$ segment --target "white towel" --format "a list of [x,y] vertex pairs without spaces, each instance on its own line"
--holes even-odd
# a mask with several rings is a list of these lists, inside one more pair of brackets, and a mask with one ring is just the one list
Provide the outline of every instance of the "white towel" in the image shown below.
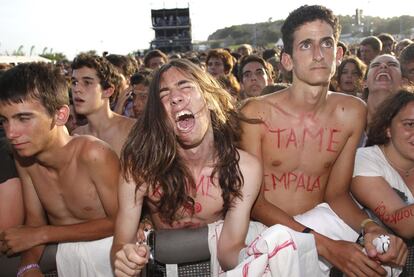
[[256,238],[256,240],[248,246],[246,251],[247,255],[246,259],[234,269],[225,273],[221,276],[232,277],[240,276],[247,277],[270,276],[278,276],[295,277],[310,276],[315,277],[322,276],[318,263],[318,257],[313,235],[300,233],[282,225],[274,225],[266,230]]
[[[330,208],[329,204],[325,203],[321,203],[314,208],[300,215],[294,216],[294,219],[302,224],[331,239],[336,240],[342,240],[351,242],[355,242],[360,234],[356,232],[348,225]],[[324,276],[329,276],[329,273],[332,266],[330,263],[321,257],[319,265],[324,273]],[[399,276],[402,271],[400,268],[394,268],[392,269],[388,266],[382,266],[388,272],[387,276]]]
[[249,226],[249,231],[246,240],[247,247],[241,251],[240,260],[240,264],[233,270],[226,272],[222,271],[217,259],[217,244],[221,231],[223,221],[219,221],[209,225],[209,247],[211,255],[211,276],[217,277],[248,276],[254,277],[263,276],[321,276],[318,264],[318,259],[313,235],[298,233],[282,225],[275,225],[268,229],[263,224],[256,222],[251,222]]
[[[225,272],[221,268],[217,258],[217,246],[223,225],[224,220],[220,220],[208,225],[208,239],[210,255],[211,256],[210,263],[210,269],[212,277],[216,277]],[[254,221],[250,221],[249,226],[248,232],[246,236],[245,244],[248,245],[263,231],[267,229],[267,227],[261,223]],[[241,262],[244,256],[244,252],[243,249],[240,253],[239,263]]]
[[109,237],[100,240],[81,242],[59,243],[56,258],[57,268],[59,277],[72,277],[76,276],[83,277],[114,277],[110,262],[110,253],[113,237]]

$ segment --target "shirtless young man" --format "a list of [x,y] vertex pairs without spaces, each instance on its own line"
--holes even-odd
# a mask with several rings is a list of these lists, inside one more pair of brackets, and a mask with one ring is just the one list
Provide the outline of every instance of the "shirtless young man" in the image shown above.
[[122,183],[119,190],[119,202],[120,208],[117,216],[115,236],[111,253],[116,276],[135,276],[142,268],[147,260],[147,248],[136,246],[136,235],[143,202],[147,203],[156,229],[189,228],[204,226],[224,218],[224,223],[218,244],[218,259],[222,268],[227,271],[237,265],[240,250],[245,247],[244,242],[247,234],[251,209],[259,191],[263,173],[259,161],[253,156],[237,149],[234,143],[236,136],[235,113],[230,95],[224,91],[214,79],[189,61],[176,59],[161,67],[151,82],[147,108],[141,121],[134,127],[123,151],[122,162],[126,182]]
[[[14,149],[18,172],[22,182],[26,217],[24,226],[8,229],[0,234],[1,251],[9,255],[22,252],[21,269],[25,276],[37,276],[41,274],[37,264],[42,254],[45,244],[58,242],[57,263],[59,276],[77,276],[89,274],[88,276],[111,276],[109,253],[112,238],[107,238],[113,234],[114,218],[117,208],[117,186],[119,182],[120,167],[117,155],[107,144],[91,136],[80,136],[72,137],[68,134],[65,124],[69,114],[67,85],[63,76],[43,63],[29,63],[16,66],[5,73],[0,81],[0,116],[7,138]],[[82,254],[89,251],[92,255]]]
[[239,74],[239,78],[242,90],[243,99],[248,99],[246,98],[260,96],[264,88],[269,85],[273,84],[271,73],[271,65],[266,62],[265,60],[258,56],[254,55],[248,55],[241,58],[238,66]]
[[72,61],[72,93],[73,101],[76,113],[81,114],[86,116],[88,123],[75,129],[72,134],[92,135],[108,143],[115,151],[119,157],[123,145],[135,121],[136,120],[117,114],[110,109],[110,102],[115,96],[115,87],[120,78],[114,67],[104,58],[97,56],[86,54],[80,54]]
[[[292,86],[283,91],[251,100],[242,110],[245,117],[262,119],[263,123],[259,124],[243,123],[242,148],[255,155],[262,161],[264,168],[264,181],[261,191],[253,209],[252,216],[266,225],[283,224],[297,231],[309,232],[308,226],[327,235],[339,224],[343,225],[338,234],[329,237],[336,239],[343,239],[342,232],[351,234],[345,237],[352,241],[357,239],[359,230],[362,221],[365,228],[365,247],[370,257],[376,256],[380,261],[391,261],[398,265],[403,265],[406,255],[406,248],[401,239],[392,236],[391,248],[386,254],[378,255],[372,245],[373,238],[385,231],[371,222],[363,221],[368,218],[354,203],[349,194],[349,186],[351,179],[356,149],[365,125],[366,109],[362,101],[354,97],[328,91],[329,83],[342,56],[341,49],[336,47],[339,35],[339,23],[330,10],[320,6],[303,6],[292,12],[286,20],[282,29],[285,51],[282,57],[283,66],[294,73]],[[311,230],[315,237],[318,254],[350,276],[359,276],[386,273],[379,265],[364,254],[356,243],[332,240]],[[330,215],[334,215],[334,210],[339,216],[334,217],[311,216],[292,217],[312,210],[323,211]],[[323,232],[320,222],[328,225]],[[329,267],[322,265],[328,274]],[[346,225],[341,218],[351,226]]]

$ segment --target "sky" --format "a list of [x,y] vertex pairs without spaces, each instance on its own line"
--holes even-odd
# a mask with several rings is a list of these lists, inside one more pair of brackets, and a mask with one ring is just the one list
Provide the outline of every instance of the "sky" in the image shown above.
[[218,29],[248,23],[254,23],[277,20],[286,18],[290,11],[304,4],[320,4],[332,9],[336,15],[354,15],[357,8],[362,9],[364,15],[379,16],[384,18],[409,14],[408,11],[413,11],[409,0],[392,0],[385,9],[384,1],[364,0],[322,0],[318,1],[302,0],[188,0],[89,0],[0,0],[0,55],[10,54],[22,45],[24,53],[41,54],[47,46],[47,52],[63,52],[70,60],[79,52],[91,50],[96,50],[99,54],[105,51],[115,54],[127,54],[140,49],[147,49],[154,35],[151,24],[151,9],[174,8],[183,8],[190,7],[193,41],[200,41],[207,40],[208,36]]

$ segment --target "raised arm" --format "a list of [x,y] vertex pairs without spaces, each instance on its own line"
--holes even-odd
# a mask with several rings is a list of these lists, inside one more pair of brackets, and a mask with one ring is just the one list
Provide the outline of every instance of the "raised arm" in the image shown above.
[[242,199],[235,199],[234,206],[230,208],[225,217],[223,227],[218,244],[218,259],[222,268],[227,271],[235,267],[238,263],[238,259],[240,250],[245,247],[245,241],[248,230],[250,218],[250,212],[258,194],[263,174],[262,168],[260,162],[253,156],[239,150],[240,154],[240,166],[244,179],[244,184],[242,188]]

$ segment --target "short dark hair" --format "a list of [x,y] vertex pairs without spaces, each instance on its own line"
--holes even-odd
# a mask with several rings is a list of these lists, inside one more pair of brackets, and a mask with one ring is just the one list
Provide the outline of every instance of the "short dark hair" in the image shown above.
[[401,63],[402,75],[403,77],[407,77],[408,72],[406,72],[406,65],[409,63],[414,62],[414,43],[411,43],[403,49],[399,57],[400,65]]
[[120,73],[124,75],[124,77],[128,79],[129,78],[137,71],[137,64],[136,60],[132,57],[130,56],[119,55],[115,54],[111,54],[104,57],[118,69]]
[[260,63],[263,67],[266,73],[269,78],[272,78],[273,69],[272,65],[271,65],[262,58],[256,55],[246,55],[248,56],[243,56],[240,60],[238,66],[238,76],[239,82],[243,82],[243,68],[248,64],[252,62],[256,62]]
[[333,29],[334,33],[334,39],[338,41],[341,28],[339,23],[339,19],[335,16],[331,10],[323,6],[317,5],[307,6],[309,5],[304,5],[293,11],[288,16],[283,24],[281,29],[284,49],[287,54],[292,55],[293,49],[294,32],[300,27],[306,23],[311,22],[316,20],[320,20],[324,21],[330,25]]
[[130,79],[130,84],[133,85],[143,84],[145,86],[149,86],[151,78],[150,79],[151,73],[152,72],[147,73],[146,71],[141,71],[132,75]]
[[107,89],[110,87],[114,87],[115,91],[110,98],[110,101],[113,102],[117,99],[119,91],[118,92],[121,82],[121,78],[117,70],[114,65],[109,62],[106,58],[91,54],[87,53],[81,53],[75,57],[71,65],[72,70],[79,69],[83,67],[87,67],[95,70],[100,82],[100,84],[103,89]]
[[391,34],[387,33],[382,33],[377,36],[382,42],[386,41],[390,41],[395,42],[395,40],[393,36]]
[[0,102],[3,104],[20,103],[33,100],[38,101],[43,105],[50,116],[54,115],[58,109],[65,105],[69,105],[69,100],[68,87],[65,78],[61,75],[59,70],[52,65],[44,63],[34,63],[22,63],[4,72],[0,79]]
[[342,48],[343,50],[343,56],[347,56],[349,53],[348,47],[346,43],[342,41],[338,41],[337,46]]
[[368,45],[372,47],[372,49],[378,52],[380,52],[382,49],[382,42],[378,37],[374,36],[370,36],[365,38],[360,42],[360,45]]
[[166,54],[165,54],[161,51],[157,49],[155,49],[146,53],[144,57],[144,65],[145,67],[149,67],[149,63],[151,59],[155,57],[159,57],[163,59],[165,62],[166,63],[168,62],[168,58]]
[[395,94],[393,94],[381,103],[374,115],[372,120],[369,126],[368,137],[367,141],[366,146],[379,145],[385,145],[389,143],[390,139],[387,135],[387,130],[391,125],[393,118],[409,103],[414,101],[414,94],[412,88],[407,87],[402,89],[401,89]]
[[265,49],[262,53],[262,56],[265,61],[266,61],[271,58],[276,57],[278,55],[278,51],[274,48],[267,48],[269,49]]
[[[404,39],[400,41],[396,44],[395,50],[396,49],[396,55],[401,54],[402,50],[406,48],[409,45],[413,43],[413,41],[409,39]],[[398,50],[399,52],[398,54],[397,52]]]
[[83,67],[87,67],[93,69],[95,69],[101,85],[103,89],[107,89],[111,86],[115,86],[119,81],[119,76],[117,73],[116,69],[106,58],[86,53],[81,53],[75,57],[71,65],[72,70],[79,69]]

